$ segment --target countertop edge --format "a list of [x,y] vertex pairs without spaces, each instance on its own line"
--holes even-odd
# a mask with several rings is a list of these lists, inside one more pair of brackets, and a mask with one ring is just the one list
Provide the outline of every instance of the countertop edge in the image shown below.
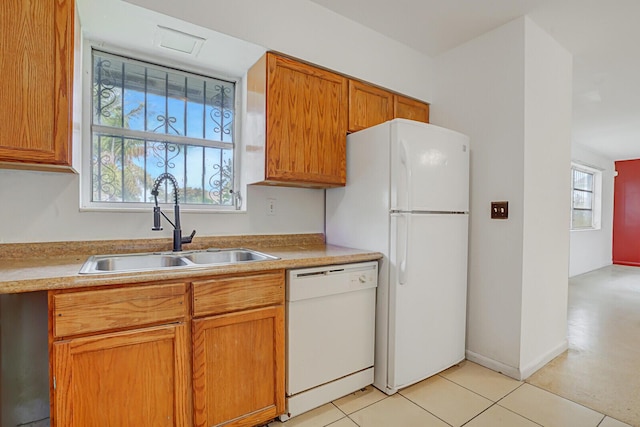
[[257,271],[301,268],[380,260],[384,255],[376,252],[330,245],[313,245],[309,246],[292,246],[261,248],[254,248],[279,257],[279,259],[230,265],[223,265],[212,267],[181,268],[122,274],[118,273],[82,275],[77,273],[86,259],[74,257],[68,261],[57,259],[54,265],[24,265],[16,268],[0,265],[0,294],[13,294],[29,292],[100,287],[114,285],[155,283],[159,282],[191,280],[220,275],[249,273]]

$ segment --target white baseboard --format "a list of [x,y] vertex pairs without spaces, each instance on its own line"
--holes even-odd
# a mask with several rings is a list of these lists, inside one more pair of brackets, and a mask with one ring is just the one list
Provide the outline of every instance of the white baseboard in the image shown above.
[[520,373],[518,369],[514,367],[510,366],[481,355],[473,352],[469,350],[466,350],[466,359],[479,364],[485,367],[508,376],[515,379],[520,380]]
[[548,352],[524,367],[519,368],[510,366],[476,353],[466,349],[466,358],[471,361],[520,381],[524,380],[562,353],[568,348],[568,342],[565,338],[565,340]]
[[521,379],[526,379],[534,373],[552,360],[556,357],[564,352],[568,347],[568,342],[565,338],[561,343],[551,350],[537,359],[525,366],[520,369],[521,373]]

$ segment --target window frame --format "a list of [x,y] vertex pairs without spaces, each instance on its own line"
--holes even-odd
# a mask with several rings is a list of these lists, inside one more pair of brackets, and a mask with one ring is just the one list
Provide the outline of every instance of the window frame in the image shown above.
[[[570,208],[571,212],[570,225],[570,231],[589,231],[601,229],[602,190],[602,170],[598,168],[586,165],[578,162],[572,161],[570,170],[571,174],[570,185]],[[574,177],[574,170],[592,175],[592,187],[591,191],[592,197],[591,209],[592,215],[591,225],[580,227],[574,226],[573,219],[573,214],[574,210],[587,210],[589,209],[578,208],[574,207],[574,191],[576,191]],[[578,189],[580,191],[584,191],[586,190]]]
[[246,207],[244,190],[246,186],[242,183],[241,162],[242,120],[244,116],[243,110],[244,88],[243,79],[229,76],[214,70],[209,70],[184,62],[177,63],[175,59],[167,56],[142,54],[119,46],[114,46],[106,43],[88,39],[82,39],[82,79],[81,100],[75,105],[82,105],[80,124],[74,124],[74,128],[80,127],[80,132],[74,129],[74,155],[78,155],[83,159],[79,168],[80,178],[80,211],[121,212],[148,212],[153,203],[131,202],[92,202],[92,173],[91,156],[92,134],[92,100],[93,68],[92,53],[94,49],[103,52],[149,63],[176,70],[180,72],[193,73],[234,83],[235,91],[234,95],[233,154],[233,196],[234,201],[232,205],[228,206],[204,204],[191,204],[180,201],[181,212],[208,213],[241,213],[246,212]]

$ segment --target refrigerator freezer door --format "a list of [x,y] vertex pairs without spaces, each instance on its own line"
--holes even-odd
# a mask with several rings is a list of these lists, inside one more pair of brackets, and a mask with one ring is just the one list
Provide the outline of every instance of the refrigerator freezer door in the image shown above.
[[392,237],[390,259],[390,277],[388,375],[389,388],[397,390],[433,375],[463,360],[465,356],[466,295],[467,283],[467,242],[468,214],[392,214],[391,223]]
[[402,120],[392,122],[391,139],[391,211],[468,212],[469,176],[469,138],[460,133],[432,125]]

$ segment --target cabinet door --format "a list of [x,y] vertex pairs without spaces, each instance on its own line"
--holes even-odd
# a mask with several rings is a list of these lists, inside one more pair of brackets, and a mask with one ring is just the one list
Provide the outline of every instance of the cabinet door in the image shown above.
[[349,122],[348,131],[353,132],[379,124],[392,119],[393,117],[393,94],[377,87],[353,80],[349,80]]
[[346,181],[346,143],[347,79],[337,74],[286,58],[268,54],[266,155],[265,180],[296,184],[304,183],[319,184],[326,187],[344,185]]
[[194,422],[196,426],[211,426],[215,425],[236,426],[253,426],[267,421],[285,412],[284,341],[284,306],[280,306],[251,310],[194,320],[193,325],[194,354],[193,359]]
[[394,95],[394,118],[401,118],[428,123],[429,123],[429,104],[398,95]]
[[61,427],[119,426],[190,426],[191,406],[189,396],[189,358],[187,352],[187,331],[185,323],[162,326],[74,339],[52,343],[54,389],[53,394],[54,400],[52,418],[54,426]]
[[15,162],[69,166],[71,162],[71,146],[70,141],[72,82],[74,0],[27,1],[23,0],[3,0],[0,10],[0,74],[3,80],[0,96],[0,116],[3,122],[0,132],[0,162]]

